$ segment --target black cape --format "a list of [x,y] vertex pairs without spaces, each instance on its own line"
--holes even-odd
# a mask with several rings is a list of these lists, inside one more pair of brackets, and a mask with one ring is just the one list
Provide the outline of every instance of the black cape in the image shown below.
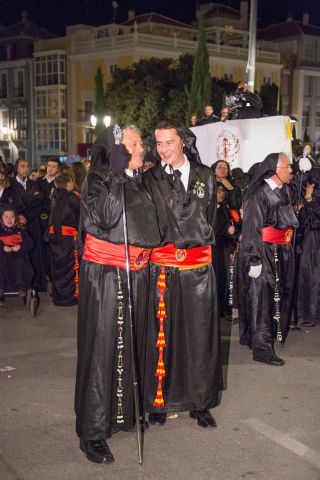
[[64,306],[74,305],[77,303],[76,290],[77,290],[76,261],[75,252],[79,253],[78,240],[71,236],[62,235],[61,226],[67,226],[72,227],[78,230],[80,213],[80,201],[78,197],[74,192],[70,192],[65,189],[56,189],[54,196],[54,205],[50,219],[50,224],[54,229],[54,233],[49,234],[49,242],[51,253],[52,300],[55,305]]
[[[156,316],[159,300],[159,292],[156,285],[162,267],[151,263],[150,270],[149,322],[147,336],[147,346],[145,392],[145,408],[148,412],[177,411],[212,408],[217,405],[219,389],[221,384],[220,335],[217,307],[216,280],[212,264],[206,266],[188,270],[180,270],[175,267],[165,267],[166,282],[165,299],[167,314],[164,327],[167,347],[163,350],[166,375],[163,382],[164,407],[154,407],[153,403],[156,397],[158,381],[155,375],[158,359],[158,350],[156,346],[159,327],[159,322]],[[174,243],[177,248],[189,248],[214,244],[214,227],[216,196],[214,174],[209,168],[191,161],[189,182],[184,205],[180,205],[175,191],[172,175],[168,175],[159,163],[143,175],[144,184],[154,199],[160,227],[162,244]],[[203,195],[198,189],[199,185],[203,190]]]

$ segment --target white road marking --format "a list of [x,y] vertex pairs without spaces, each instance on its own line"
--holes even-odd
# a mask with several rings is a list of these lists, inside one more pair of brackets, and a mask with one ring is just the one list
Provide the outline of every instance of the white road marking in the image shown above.
[[318,468],[320,468],[320,453],[310,448],[286,434],[255,418],[252,418],[241,421],[256,431],[260,433],[292,452],[299,456]]

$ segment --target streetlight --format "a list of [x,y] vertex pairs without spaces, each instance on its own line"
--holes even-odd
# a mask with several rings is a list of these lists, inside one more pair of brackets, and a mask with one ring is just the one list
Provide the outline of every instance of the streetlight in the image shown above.
[[[93,128],[95,128],[98,122],[98,117],[92,114],[90,117],[90,122]],[[107,115],[103,117],[103,122],[106,127],[110,126],[111,122],[111,116]]]

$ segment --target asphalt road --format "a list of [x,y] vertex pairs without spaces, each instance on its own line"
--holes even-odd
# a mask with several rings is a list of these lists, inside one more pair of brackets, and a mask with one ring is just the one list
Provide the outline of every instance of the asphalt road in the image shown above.
[[287,361],[285,367],[272,367],[252,361],[249,350],[239,345],[237,327],[224,320],[222,325],[223,337],[224,371],[227,387],[222,393],[221,404],[213,412],[218,424],[218,428],[202,429],[185,413],[177,419],[168,420],[165,426],[150,427],[144,438],[144,465],[138,466],[135,433],[116,434],[109,443],[116,460],[112,465],[96,465],[89,462],[80,450],[74,428],[73,402],[76,358],[76,307],[65,308],[52,306],[49,296],[43,295],[37,318],[31,318],[19,298],[10,298],[0,309],[0,367],[13,366],[15,371],[0,374],[0,480],[103,480],[107,479],[188,480],[320,480],[320,326],[290,333],[286,346],[279,354]]

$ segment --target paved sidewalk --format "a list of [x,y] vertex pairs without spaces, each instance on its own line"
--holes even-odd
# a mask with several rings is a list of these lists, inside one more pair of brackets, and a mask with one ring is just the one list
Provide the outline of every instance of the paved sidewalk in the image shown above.
[[158,480],[293,480],[320,480],[320,326],[290,333],[285,349],[277,353],[286,360],[286,367],[271,367],[252,361],[249,350],[239,345],[237,327],[233,326],[230,338],[230,322],[223,322],[224,359],[227,388],[222,394],[221,405],[213,411],[219,427],[215,429],[201,429],[186,413],[162,427],[150,427],[145,436],[144,465],[140,467],[137,461],[135,433],[117,434],[109,442],[116,461],[113,465],[102,466],[89,463],[79,448],[74,429],[73,403],[76,355],[76,308],[53,307],[48,296],[43,296],[37,318],[30,318],[19,298],[10,298],[0,309],[0,368],[9,365],[17,368],[12,374],[0,373],[0,480],[133,480],[137,479]]

